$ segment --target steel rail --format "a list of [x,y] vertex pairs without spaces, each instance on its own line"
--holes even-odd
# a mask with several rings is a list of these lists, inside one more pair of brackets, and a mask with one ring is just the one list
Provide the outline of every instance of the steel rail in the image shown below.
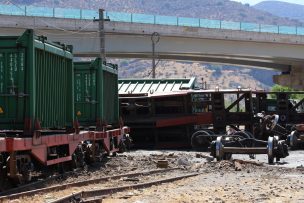
[[47,179],[35,181],[27,184],[21,185],[15,188],[10,189],[2,192],[0,192],[0,201],[2,197],[10,195],[17,193],[20,193],[29,190],[29,188],[37,188],[35,187],[41,188],[41,186],[46,184],[48,182],[65,177],[67,176],[81,174],[79,169],[74,171],[71,171],[63,173],[64,174],[53,175],[49,177],[45,178]]
[[107,195],[119,192],[130,189],[137,189],[150,187],[156,185],[160,185],[158,184],[173,182],[179,180],[196,176],[201,174],[203,173],[193,173],[181,176],[164,179],[160,179],[158,180],[145,183],[128,185],[124,186],[101,189],[96,190],[84,191],[69,195],[56,200],[50,203],[60,203],[81,202],[90,202],[94,201],[101,200],[103,199],[105,195]]
[[61,190],[72,187],[81,186],[91,184],[98,183],[102,181],[106,181],[110,179],[118,179],[124,177],[133,177],[141,175],[146,175],[165,172],[181,169],[179,168],[171,168],[169,169],[154,170],[150,171],[133,173],[124,174],[112,176],[103,177],[95,179],[88,180],[75,182],[61,185],[56,185],[54,186],[37,189],[23,192],[4,196],[0,197],[0,202],[4,200],[10,200],[19,198],[24,196],[28,196],[40,193],[44,193],[59,190]]

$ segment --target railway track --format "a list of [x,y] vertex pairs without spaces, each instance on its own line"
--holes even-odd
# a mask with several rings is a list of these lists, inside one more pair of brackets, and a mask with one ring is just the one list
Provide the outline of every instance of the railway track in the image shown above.
[[[32,190],[26,191],[21,192],[16,189],[13,194],[6,195],[0,197],[0,202],[22,198],[25,201],[29,201],[35,196],[41,196],[49,195],[53,197],[60,197],[54,202],[61,201],[60,199],[74,198],[74,195],[71,196],[72,193],[76,194],[80,194],[81,198],[83,192],[84,196],[90,198],[90,195],[87,195],[89,191],[95,191],[95,194],[105,194],[106,192],[117,191],[117,192],[131,187],[144,187],[148,185],[158,184],[164,182],[168,182],[188,177],[186,176],[180,176],[172,177],[164,179],[159,179],[166,174],[167,175],[174,171],[179,171],[179,173],[183,171],[178,168],[171,168],[169,169],[161,169],[142,172],[124,174],[104,177],[93,179],[52,186],[48,187],[44,187]],[[146,178],[152,176],[152,175],[159,176],[157,181],[150,181],[138,184],[132,185],[127,185],[124,183],[131,181],[136,181],[140,179],[135,177],[144,177]],[[97,186],[102,188],[100,192],[98,189],[89,189],[93,186]],[[76,188],[83,188],[85,189],[80,191],[74,192],[76,191],[72,190]],[[118,184],[123,185],[118,187],[113,187],[113,184]],[[26,189],[23,186],[22,190]],[[56,194],[61,192],[63,194]],[[64,194],[70,194],[68,195],[62,195]]]
[[160,179],[153,181],[148,182],[139,184],[132,184],[123,186],[107,188],[105,189],[90,190],[86,190],[73,194],[66,196],[51,202],[51,203],[55,203],[84,202],[101,202],[104,197],[108,195],[116,193],[131,189],[136,189],[145,188],[164,183],[167,183],[172,182],[186,178],[193,177],[198,175],[201,173],[189,173],[191,174],[183,175],[179,176],[170,178]]
[[10,189],[2,192],[0,192],[0,201],[3,196],[6,196],[23,192],[36,189],[41,188],[46,185],[53,181],[67,177],[73,175],[77,175],[81,174],[81,170],[79,169],[77,170],[66,172],[62,174],[53,175],[49,177],[42,180],[35,181],[27,184],[23,184],[15,188]]

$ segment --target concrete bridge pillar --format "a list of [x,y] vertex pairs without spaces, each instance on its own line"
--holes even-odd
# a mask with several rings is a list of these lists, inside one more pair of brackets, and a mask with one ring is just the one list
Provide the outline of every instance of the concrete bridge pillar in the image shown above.
[[284,86],[290,87],[296,90],[304,91],[304,65],[302,66],[292,66],[290,72],[285,74],[285,73],[280,74],[282,75],[277,75],[273,76],[273,79],[274,83]]

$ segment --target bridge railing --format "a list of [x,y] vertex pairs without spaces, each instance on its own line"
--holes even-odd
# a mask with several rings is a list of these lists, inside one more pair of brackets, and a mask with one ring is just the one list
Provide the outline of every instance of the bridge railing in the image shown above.
[[[197,18],[176,17],[170,16],[152,15],[133,13],[111,12],[106,11],[104,16],[112,21],[135,23],[157,24],[160,25],[186,26],[195,27],[219,29],[236,30],[254,32],[272,33],[281,34],[300,35],[304,35],[304,27],[281,26],[275,25],[270,25],[260,24],[245,22],[237,22],[218,20],[203,19]],[[46,17],[64,18],[81,19],[86,19],[88,20],[96,18],[99,16],[98,11],[93,10],[75,9],[54,8],[40,7],[17,5],[0,5],[0,14],[9,15],[33,16]]]

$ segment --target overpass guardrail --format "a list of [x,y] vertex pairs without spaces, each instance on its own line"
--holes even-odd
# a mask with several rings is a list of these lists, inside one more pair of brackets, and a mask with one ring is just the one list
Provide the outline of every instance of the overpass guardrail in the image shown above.
[[[104,17],[112,21],[132,23],[138,23],[153,24],[162,25],[183,26],[220,29],[235,30],[255,32],[270,33],[281,34],[300,35],[304,35],[304,27],[281,26],[277,25],[270,25],[253,23],[245,22],[236,22],[220,20],[214,20],[197,18],[179,17],[157,15],[153,15],[134,13],[128,13],[116,12],[104,11]],[[81,9],[38,7],[34,6],[14,5],[8,5],[0,4],[0,14],[7,15],[27,16],[48,17],[60,18],[79,19],[87,19],[85,20],[97,19],[99,16],[98,11]]]

